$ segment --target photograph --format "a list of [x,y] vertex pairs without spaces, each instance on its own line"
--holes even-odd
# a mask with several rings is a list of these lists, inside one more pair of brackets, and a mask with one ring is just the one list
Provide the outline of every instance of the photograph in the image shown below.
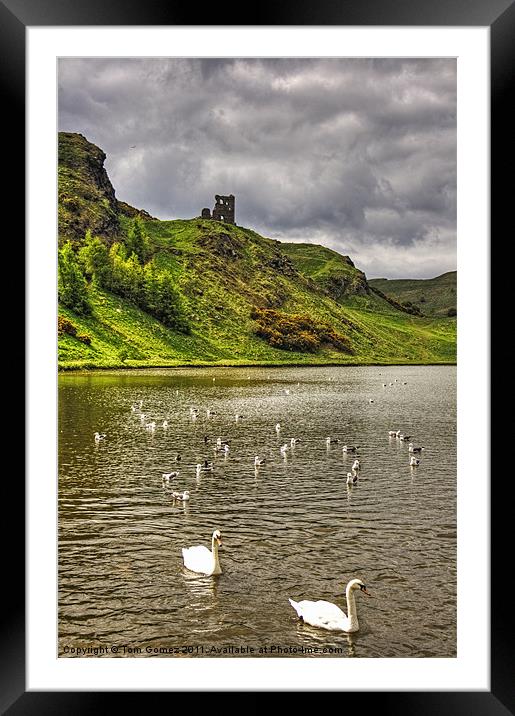
[[457,342],[459,337],[457,235],[458,60],[455,56],[341,57],[61,56],[57,57],[56,246],[57,342],[57,658],[74,659],[457,659],[457,552]]
[[239,25],[240,15],[208,8],[203,18],[171,4],[4,1],[0,3],[6,135],[4,166],[10,168],[5,206],[25,227],[26,325],[26,478],[8,478],[6,502],[20,518],[8,525],[8,551],[13,563],[2,628],[0,711],[13,715],[111,711],[125,692],[143,706],[186,692],[342,692],[352,706],[389,713],[500,716],[513,711],[511,622],[503,547],[509,542],[508,503],[490,462],[510,455],[491,446],[491,341],[492,293],[508,287],[491,268],[511,204],[498,170],[510,163],[513,0],[460,4],[395,3],[276,7],[261,14],[257,25]]

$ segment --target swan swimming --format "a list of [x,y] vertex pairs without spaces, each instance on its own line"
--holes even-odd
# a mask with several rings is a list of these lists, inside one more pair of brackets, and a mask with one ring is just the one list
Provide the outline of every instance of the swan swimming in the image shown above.
[[190,494],[188,490],[183,491],[185,492],[175,492],[175,491],[171,493],[171,498],[177,501],[183,501],[181,502],[189,501],[190,499]]
[[281,427],[280,423],[277,423],[275,427],[276,432],[279,433],[281,429]]
[[162,474],[162,477],[164,481],[169,481],[170,479],[174,479],[180,474],[176,471],[173,471],[171,472]]
[[297,613],[298,617],[309,625],[335,631],[353,632],[358,631],[359,627],[354,592],[358,588],[363,593],[370,597],[372,595],[367,591],[366,586],[360,579],[353,579],[347,584],[346,591],[346,597],[348,612],[348,616],[335,604],[323,600],[315,601],[304,600],[296,603],[292,598],[288,600]]
[[265,459],[258,456],[255,456],[254,463],[255,467],[257,467],[261,466],[265,463]]
[[360,469],[360,463],[359,459],[355,459],[354,461],[351,469],[354,471],[359,471]]
[[347,478],[346,483],[349,484],[353,484],[357,483],[358,477],[356,473],[353,474],[350,472],[347,473]]
[[420,459],[416,458],[413,455],[410,459],[410,466],[418,466],[420,463]]
[[342,449],[344,453],[356,453],[358,449],[359,446],[352,446],[345,445]]
[[327,437],[326,440],[326,444],[328,445],[336,443],[339,443],[339,439],[337,438]]
[[218,547],[222,545],[220,530],[216,529],[212,535],[212,547],[211,551],[206,547],[202,545],[186,548],[182,548],[182,553],[184,566],[191,571],[207,575],[209,576],[222,573],[219,561],[218,551]]
[[102,440],[106,438],[106,434],[97,432],[96,431],[94,435],[96,443],[97,442],[99,442]]

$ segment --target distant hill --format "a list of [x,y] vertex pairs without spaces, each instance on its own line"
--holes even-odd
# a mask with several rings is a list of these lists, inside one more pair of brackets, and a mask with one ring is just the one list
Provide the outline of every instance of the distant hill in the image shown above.
[[[103,166],[105,154],[79,134],[63,133],[59,136],[59,242],[67,251],[69,276],[80,270],[90,310],[81,313],[62,300],[59,305],[59,365],[61,369],[134,366],[281,364],[455,363],[456,356],[455,322],[410,315],[370,291],[365,275],[348,258],[328,249],[307,244],[283,244],[246,228],[197,217],[189,220],[161,221],[118,200]],[[86,231],[98,238],[89,261],[85,261]],[[140,255],[130,254],[130,246],[140,247]]]
[[431,279],[387,279],[383,278],[371,279],[367,282],[371,285],[402,304],[409,302],[418,307],[424,315],[438,317],[447,317],[450,313],[456,316],[457,300],[457,271],[452,271]]

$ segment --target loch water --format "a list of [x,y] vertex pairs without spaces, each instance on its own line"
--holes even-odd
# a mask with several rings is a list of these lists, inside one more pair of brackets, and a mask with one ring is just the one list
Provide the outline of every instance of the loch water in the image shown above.
[[[58,475],[58,656],[119,656],[188,658],[233,655],[300,657],[456,657],[456,366],[380,366],[375,367],[195,368],[110,371],[59,374]],[[346,611],[345,585],[353,577],[362,578],[373,598],[356,594],[359,631],[352,634],[325,631],[300,622],[287,598],[333,601]],[[221,575],[208,577],[186,571],[182,562],[181,547],[210,544],[212,532],[218,528],[222,532]],[[410,467],[407,443],[388,436],[389,430],[401,430],[423,449],[418,467]],[[162,472],[180,472],[170,487],[191,492],[189,502],[175,503],[162,482]],[[356,485],[345,484],[355,456],[342,453],[342,445],[359,445],[360,472]],[[229,455],[213,451],[218,436],[230,442]],[[213,460],[214,472],[196,475],[195,464]],[[293,437],[300,441],[283,456],[279,448]],[[256,454],[267,460],[260,469],[253,468]],[[94,440],[95,431],[107,435],[100,443]],[[145,427],[155,420],[155,431]],[[340,440],[327,445],[326,437]]]

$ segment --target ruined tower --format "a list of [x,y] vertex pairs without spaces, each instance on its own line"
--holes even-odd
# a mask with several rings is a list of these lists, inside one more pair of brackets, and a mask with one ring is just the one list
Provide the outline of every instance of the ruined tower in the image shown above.
[[231,224],[235,224],[235,198],[232,194],[228,196],[215,195],[215,205],[211,214],[210,210],[206,208],[202,209],[201,216],[204,218],[211,219]]

